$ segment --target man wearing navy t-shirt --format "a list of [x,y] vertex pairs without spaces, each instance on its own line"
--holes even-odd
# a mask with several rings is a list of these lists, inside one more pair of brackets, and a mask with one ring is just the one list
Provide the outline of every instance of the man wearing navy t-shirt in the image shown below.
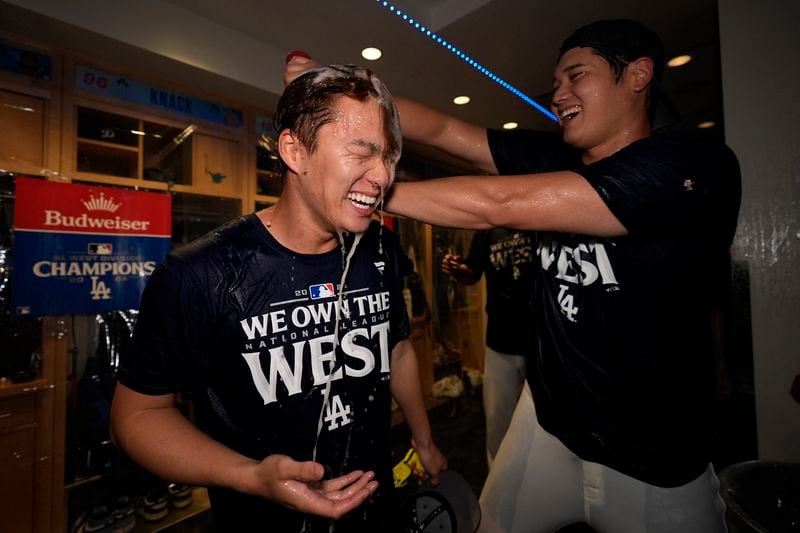
[[[393,180],[402,145],[395,107],[387,90],[372,73],[350,66],[317,67],[286,87],[275,116],[284,181],[283,194],[274,206],[232,221],[172,253],[154,273],[145,289],[131,347],[121,364],[111,415],[113,440],[136,461],[163,478],[208,487],[216,531],[328,532],[375,532],[386,526],[388,494],[393,490],[389,440],[392,396],[401,407],[425,469],[435,478],[447,463],[433,442],[421,393],[416,356],[408,338],[410,329],[400,283],[408,265],[395,235],[370,219]],[[176,406],[177,395],[192,400],[196,426],[180,414]]]
[[[571,522],[585,522],[602,533],[668,532],[703,533],[724,531],[723,508],[710,458],[711,412],[716,388],[711,319],[736,226],[741,193],[739,163],[727,147],[690,134],[651,133],[651,119],[660,96],[658,82],[665,58],[660,38],[638,22],[607,19],[580,28],[564,41],[554,73],[551,107],[563,129],[561,137],[529,131],[494,131],[470,124],[407,100],[396,99],[404,136],[447,151],[498,177],[468,176],[398,184],[387,205],[390,211],[436,225],[479,229],[493,226],[535,231],[533,328],[535,337],[527,360],[528,382],[481,494],[482,531],[548,533]],[[299,60],[287,70],[288,78],[303,66]]]
[[391,211],[437,225],[478,228],[494,226],[536,231],[534,309],[535,338],[528,361],[528,383],[481,495],[485,531],[549,532],[567,523],[583,521],[604,532],[723,532],[723,516],[710,451],[715,378],[711,315],[720,280],[727,276],[728,251],[735,232],[741,193],[738,162],[728,147],[686,134],[651,134],[651,118],[660,96],[657,83],[664,61],[661,39],[641,24],[626,20],[600,21],[580,28],[563,43],[554,75],[551,108],[560,120],[562,138],[529,131],[506,132],[482,129],[409,102],[398,102],[404,135],[450,151],[499,176],[450,178],[400,185],[387,205]]

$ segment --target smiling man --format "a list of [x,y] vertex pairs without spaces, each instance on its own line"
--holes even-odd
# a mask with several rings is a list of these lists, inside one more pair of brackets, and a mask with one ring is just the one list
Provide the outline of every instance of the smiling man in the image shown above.
[[[447,463],[433,442],[420,388],[416,356],[408,338],[410,328],[401,290],[407,262],[393,234],[370,220],[392,182],[402,143],[392,96],[371,72],[348,66],[317,67],[287,87],[279,102],[275,120],[284,179],[284,192],[275,205],[227,224],[171,254],[154,273],[145,290],[131,348],[123,360],[112,408],[112,432],[115,443],[135,460],[164,479],[208,487],[217,531],[331,532],[375,532],[385,526],[389,491],[393,490],[388,437],[392,395],[402,409],[425,468],[435,478]],[[183,417],[176,407],[177,395],[193,401],[196,426]]]
[[587,522],[602,532],[714,532],[723,530],[722,507],[710,458],[711,416],[715,382],[711,319],[715,300],[727,275],[728,250],[734,236],[740,199],[740,177],[737,159],[727,147],[686,134],[651,134],[651,120],[660,95],[657,82],[664,62],[661,39],[638,22],[611,19],[581,27],[563,43],[554,75],[551,109],[559,117],[562,139],[538,132],[486,130],[407,101],[398,101],[404,136],[437,146],[501,177],[461,177],[398,185],[388,205],[390,211],[439,225],[474,228],[503,227],[535,231],[535,340],[528,355],[528,383],[481,495],[484,531],[548,532],[571,522]]
[[553,77],[552,109],[562,128],[561,137],[530,131],[489,131],[409,101],[397,99],[404,136],[442,149],[500,177],[470,176],[397,184],[387,205],[389,211],[437,225],[470,228],[503,227],[535,231],[533,318],[536,332],[527,360],[528,382],[482,492],[483,531],[547,533],[572,522],[586,522],[601,532],[723,532],[722,504],[711,460],[712,409],[715,389],[712,314],[728,273],[729,250],[736,227],[741,192],[738,162],[729,148],[687,132],[651,134],[651,119],[660,96],[658,80],[664,61],[661,39],[638,22],[608,19],[581,27],[563,43]]

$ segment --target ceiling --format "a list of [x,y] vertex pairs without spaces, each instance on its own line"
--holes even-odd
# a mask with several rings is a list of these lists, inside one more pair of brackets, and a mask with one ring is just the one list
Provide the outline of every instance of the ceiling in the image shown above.
[[[554,128],[554,123],[528,104],[490,80],[374,0],[303,0],[281,1],[245,0],[137,0],[145,6],[156,2],[209,21],[279,53],[265,55],[255,68],[263,70],[268,82],[239,82],[247,90],[236,93],[261,100],[262,105],[273,106],[278,96],[284,53],[294,49],[305,50],[322,63],[365,63],[384,80],[392,92],[488,127],[499,127],[509,120],[529,128]],[[716,0],[560,0],[546,3],[535,0],[394,0],[394,5],[441,36],[524,93],[538,100],[549,92],[558,46],[574,28],[596,19],[625,17],[641,20],[662,36],[668,56],[689,51],[696,57],[688,66],[666,70],[662,84],[683,117],[678,127],[695,127],[700,121],[715,120],[717,133],[721,135],[722,111]],[[46,7],[60,2],[18,1],[13,3],[53,16]],[[359,56],[366,45],[381,48],[384,57],[369,63]],[[470,95],[471,103],[458,107],[451,101],[457,95]],[[60,15],[70,24],[98,30],[87,23]],[[214,35],[202,36],[213,44]],[[225,91],[224,83],[213,90]],[[203,87],[210,87],[207,77]]]
[[[668,54],[694,51],[696,61],[665,73],[664,84],[687,124],[721,118],[716,0],[562,0],[546,2],[531,0],[394,0],[393,4],[434,31],[534,99],[549,92],[559,44],[574,29],[595,19],[625,17],[641,20],[662,36]],[[550,127],[552,122],[528,104],[497,85],[374,0],[300,0],[276,2],[257,0],[168,0],[172,3],[283,50],[303,49],[323,63],[340,62],[368,63],[359,56],[361,48],[374,45],[384,51],[383,58],[369,64],[393,91],[480,124],[496,127],[512,119],[524,127]],[[471,104],[457,107],[451,99],[462,94],[471,96]]]

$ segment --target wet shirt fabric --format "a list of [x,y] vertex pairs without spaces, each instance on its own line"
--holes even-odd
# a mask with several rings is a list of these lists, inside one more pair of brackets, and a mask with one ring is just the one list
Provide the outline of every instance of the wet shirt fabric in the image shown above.
[[583,175],[630,234],[615,238],[547,232],[538,232],[535,245],[534,341],[528,362],[528,378],[540,424],[584,460],[601,463],[644,482],[663,487],[680,486],[698,477],[709,464],[715,364],[712,350],[711,305],[729,275],[729,250],[735,230],[741,194],[740,173],[736,157],[726,146],[686,134],[659,133],[635,142],[604,160],[582,166],[575,151],[538,133],[489,131],[490,147],[500,173],[528,173],[546,170],[572,170]]
[[[408,337],[410,329],[401,291],[401,278],[406,259],[395,235],[373,223],[353,253],[344,287],[339,287],[344,265],[342,247],[317,255],[298,254],[280,245],[253,214],[227,224],[194,242],[172,252],[152,276],[144,292],[131,349],[123,361],[118,381],[137,392],[154,395],[179,393],[193,401],[197,426],[217,441],[249,457],[260,460],[271,454],[285,454],[299,461],[311,460],[316,445],[316,460],[326,466],[326,479],[357,470],[374,470],[383,491],[392,487],[388,437],[391,413],[389,384],[391,353],[397,342]],[[213,487],[209,494],[218,531],[296,531],[329,532],[330,520],[306,517],[267,500]],[[372,500],[335,525],[333,531],[367,531],[385,516],[380,490]],[[334,351],[334,333],[339,294],[343,292],[338,346]],[[331,375],[328,407],[323,410],[323,395]],[[348,252],[354,238],[347,239]],[[321,411],[321,430],[317,439]]]
[[464,261],[473,271],[483,273],[486,278],[486,310],[487,314],[486,345],[494,350],[505,354],[524,355],[531,341],[529,333],[532,318],[530,311],[532,288],[532,237],[526,232],[501,228],[476,231],[472,239],[468,254]]

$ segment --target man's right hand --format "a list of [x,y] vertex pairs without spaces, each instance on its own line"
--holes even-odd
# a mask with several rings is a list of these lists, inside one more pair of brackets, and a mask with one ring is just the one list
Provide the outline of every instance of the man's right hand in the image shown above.
[[283,79],[285,87],[295,79],[310,69],[318,66],[321,64],[310,58],[304,57],[301,55],[294,55],[286,64]]
[[269,499],[297,511],[335,519],[339,519],[362,504],[377,488],[378,482],[374,480],[374,472],[355,471],[340,477],[323,481],[324,467],[320,464],[312,461],[298,462],[287,456],[278,454],[269,456],[259,463],[254,464],[251,479],[252,486],[250,492]]
[[441,270],[444,274],[451,275],[455,275],[462,267],[462,256],[458,255],[449,254],[445,254],[442,260],[441,266]]

